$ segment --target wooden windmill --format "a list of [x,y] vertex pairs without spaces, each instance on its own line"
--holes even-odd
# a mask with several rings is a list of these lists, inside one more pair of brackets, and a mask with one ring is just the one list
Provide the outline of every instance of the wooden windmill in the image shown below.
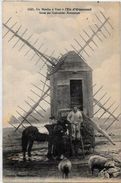
[[[104,93],[100,99],[97,98],[97,94],[102,90],[103,86],[96,89],[95,93],[93,93],[93,89],[96,88],[96,84],[93,84],[92,79],[92,69],[87,63],[85,58],[90,56],[88,51],[94,52],[95,49],[98,48],[97,40],[101,42],[109,36],[111,36],[111,32],[113,29],[108,16],[107,18],[100,10],[99,15],[95,15],[98,24],[96,24],[89,26],[89,32],[83,30],[83,37],[81,32],[78,40],[74,39],[76,45],[71,45],[71,50],[64,49],[66,51],[63,55],[61,52],[57,59],[54,56],[54,52],[48,56],[45,50],[44,54],[41,50],[43,43],[38,47],[36,46],[37,40],[33,43],[31,43],[31,36],[25,36],[28,30],[28,29],[24,30],[22,34],[20,34],[21,25],[17,28],[15,28],[16,24],[11,25],[11,16],[3,25],[6,31],[2,38],[4,38],[10,33],[12,36],[8,41],[16,40],[13,46],[14,49],[19,43],[23,43],[19,49],[19,52],[25,46],[29,48],[25,54],[26,56],[29,52],[33,52],[33,57],[32,55],[31,60],[37,56],[38,58],[37,63],[42,62],[43,64],[39,73],[42,78],[41,83],[43,84],[43,88],[40,87],[33,83],[32,82],[33,89],[30,90],[39,99],[35,101],[33,98],[29,97],[29,101],[24,101],[31,108],[27,111],[18,105],[19,109],[23,111],[25,115],[22,115],[17,109],[17,113],[21,116],[21,120],[15,130],[17,131],[21,126],[25,127],[24,121],[32,125],[29,120],[29,116],[35,120],[38,120],[34,115],[35,110],[42,119],[45,116],[42,114],[46,111],[41,104],[44,101],[47,105],[51,106],[51,114],[58,118],[59,114],[60,116],[67,115],[68,111],[76,104],[82,111],[86,110],[86,117],[92,120],[93,117],[97,116],[102,109],[103,113],[97,118],[101,119],[106,113],[108,116],[104,122],[106,124],[110,117],[113,119],[111,123],[107,125],[106,130],[110,128],[115,121],[119,121],[120,114],[116,117],[115,113],[119,106],[115,106],[112,110],[113,103],[107,107],[110,97],[105,99],[104,103],[102,102],[108,93]],[[44,75],[42,72],[43,67],[47,67],[47,75]],[[100,108],[94,112],[93,108],[97,106]],[[40,114],[39,108],[44,112]],[[50,97],[50,102],[45,98]]]

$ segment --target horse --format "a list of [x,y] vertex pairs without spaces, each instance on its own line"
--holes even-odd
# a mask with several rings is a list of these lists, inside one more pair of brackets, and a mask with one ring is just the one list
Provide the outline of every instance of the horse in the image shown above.
[[25,128],[22,133],[22,145],[23,159],[25,162],[26,158],[26,152],[28,152],[28,156],[30,160],[31,157],[31,152],[34,141],[42,142],[47,141],[48,141],[48,134],[42,133],[40,133],[37,127],[33,126],[28,126],[30,127]]

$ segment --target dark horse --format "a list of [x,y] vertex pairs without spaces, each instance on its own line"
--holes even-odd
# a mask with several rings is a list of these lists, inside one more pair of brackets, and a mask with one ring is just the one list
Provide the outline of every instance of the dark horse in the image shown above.
[[22,148],[23,156],[23,160],[26,160],[26,152],[28,152],[28,156],[30,159],[31,155],[31,152],[34,140],[35,141],[43,142],[48,140],[48,134],[40,133],[38,129],[36,128],[38,127],[30,126],[26,128],[25,128],[22,133]]

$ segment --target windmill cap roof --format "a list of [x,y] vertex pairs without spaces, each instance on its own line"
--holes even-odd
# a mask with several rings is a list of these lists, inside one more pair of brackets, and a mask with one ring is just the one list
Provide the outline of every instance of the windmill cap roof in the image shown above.
[[69,63],[73,62],[78,63],[80,63],[82,68],[88,68],[88,70],[92,70],[92,68],[85,62],[84,58],[83,58],[78,54],[74,51],[70,51],[68,52],[61,57],[58,62],[56,66],[54,67],[58,66],[56,67],[60,66],[61,68],[61,64],[62,66],[65,62]]

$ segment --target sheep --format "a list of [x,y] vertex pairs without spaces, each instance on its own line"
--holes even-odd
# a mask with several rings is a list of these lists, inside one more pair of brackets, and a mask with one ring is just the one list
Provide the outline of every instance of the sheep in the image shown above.
[[63,158],[58,165],[58,168],[59,170],[62,174],[62,178],[66,178],[64,179],[68,178],[68,176],[71,170],[72,166],[71,162],[68,158],[64,157]]
[[98,169],[100,171],[104,169],[105,167],[105,163],[109,160],[106,158],[98,155],[94,155],[90,157],[88,163],[90,169],[92,173],[93,176],[93,173],[94,169]]

